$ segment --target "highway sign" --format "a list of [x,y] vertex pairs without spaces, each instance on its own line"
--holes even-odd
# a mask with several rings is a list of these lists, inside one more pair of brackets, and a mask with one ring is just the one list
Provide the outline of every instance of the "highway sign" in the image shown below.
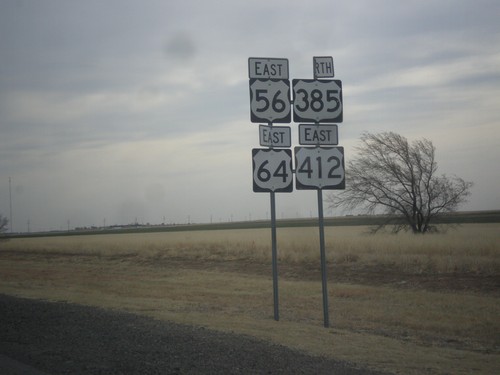
[[314,124],[299,124],[299,145],[338,145],[338,129],[337,125],[331,124],[326,125]]
[[345,189],[344,151],[342,147],[295,147],[296,187],[299,190],[326,189]]
[[291,123],[290,84],[289,80],[261,79],[252,78],[250,81],[250,98],[251,122],[287,123]]
[[319,56],[313,57],[314,77],[315,79],[319,78],[323,78],[334,77],[334,73],[333,58],[329,56]]
[[342,90],[342,84],[340,80],[322,80],[300,79],[293,79],[294,115],[293,117],[295,122],[312,122],[339,123],[343,121]]
[[259,125],[259,138],[261,146],[276,147],[291,147],[291,128],[286,126],[275,126]]
[[252,57],[248,59],[249,71],[249,78],[272,79],[289,79],[289,68],[288,59],[284,58],[252,58]]
[[292,153],[290,149],[252,149],[253,181],[253,192],[293,192],[293,187],[292,158]]

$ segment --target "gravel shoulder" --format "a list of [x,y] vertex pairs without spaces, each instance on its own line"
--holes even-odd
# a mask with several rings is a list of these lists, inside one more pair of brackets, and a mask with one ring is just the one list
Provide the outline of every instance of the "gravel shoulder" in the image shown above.
[[31,367],[47,374],[193,374],[308,374],[381,375],[381,373],[355,368],[350,364],[325,358],[309,356],[285,347],[257,340],[246,336],[222,333],[198,327],[174,324],[128,313],[66,303],[41,301],[0,295],[0,372],[5,373],[2,369],[2,358],[5,366],[18,364]]

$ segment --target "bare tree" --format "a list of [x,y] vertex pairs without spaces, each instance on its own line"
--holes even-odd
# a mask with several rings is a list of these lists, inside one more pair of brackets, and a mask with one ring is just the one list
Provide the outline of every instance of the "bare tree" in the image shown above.
[[394,224],[394,230],[409,229],[414,233],[425,233],[435,228],[430,224],[441,213],[456,211],[460,204],[464,203],[469,195],[472,182],[467,182],[458,177],[448,177],[444,175],[437,175],[437,164],[435,160],[435,148],[431,141],[423,139],[409,143],[405,137],[392,132],[373,134],[367,132],[361,135],[361,145],[356,148],[357,156],[346,164],[346,189],[339,194],[327,196],[327,201],[331,207],[343,207],[349,209],[359,209],[372,214],[377,208],[388,214],[388,221],[378,227],[377,230],[388,224]]

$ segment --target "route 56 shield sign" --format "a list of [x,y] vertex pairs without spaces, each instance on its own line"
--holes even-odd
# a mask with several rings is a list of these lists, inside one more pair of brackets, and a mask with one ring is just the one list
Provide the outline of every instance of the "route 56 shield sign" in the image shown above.
[[292,158],[292,153],[290,149],[252,149],[253,179],[253,192],[293,192],[293,187]]
[[263,79],[250,79],[250,98],[251,122],[286,123],[291,123],[290,89],[290,84],[289,80]]

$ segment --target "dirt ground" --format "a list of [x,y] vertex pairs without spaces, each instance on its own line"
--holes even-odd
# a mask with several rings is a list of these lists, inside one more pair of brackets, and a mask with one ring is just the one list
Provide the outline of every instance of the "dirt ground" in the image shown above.
[[[439,374],[455,365],[455,374],[469,374],[471,369],[476,369],[474,373],[489,374],[498,353],[498,342],[491,327],[498,327],[496,301],[500,294],[500,281],[497,277],[472,273],[408,273],[389,266],[362,266],[356,263],[328,264],[329,293],[343,307],[335,307],[335,327],[326,331],[321,325],[320,264],[279,262],[278,270],[282,294],[283,318],[278,326],[272,321],[271,290],[272,264],[249,259],[229,260],[196,259],[183,257],[154,258],[150,257],[104,256],[81,253],[74,254],[4,251],[0,253],[0,287],[8,294],[122,309],[186,324],[206,319],[207,326],[226,332],[237,332],[255,336],[319,355],[359,364],[377,370],[404,374],[421,373],[423,355],[426,359],[426,373]],[[450,306],[458,323],[449,316]],[[416,294],[423,299],[410,301]],[[432,311],[437,304],[441,310]],[[302,348],[305,341],[309,347]],[[471,333],[468,328],[478,330]]]
[[[421,289],[433,291],[468,292],[500,296],[500,278],[494,275],[485,275],[473,273],[456,273],[446,274],[424,273],[404,273],[395,267],[371,266],[358,266],[351,264],[327,264],[328,281],[352,284]],[[194,269],[215,270],[223,272],[239,272],[251,275],[268,276],[272,274],[271,264],[265,264],[249,260],[225,261],[216,261],[190,262],[185,259],[170,258],[167,262],[156,261],[150,266],[167,267],[185,267]],[[303,264],[299,265],[281,262],[278,266],[278,277],[293,280],[304,280],[308,281],[321,280],[320,264]]]

